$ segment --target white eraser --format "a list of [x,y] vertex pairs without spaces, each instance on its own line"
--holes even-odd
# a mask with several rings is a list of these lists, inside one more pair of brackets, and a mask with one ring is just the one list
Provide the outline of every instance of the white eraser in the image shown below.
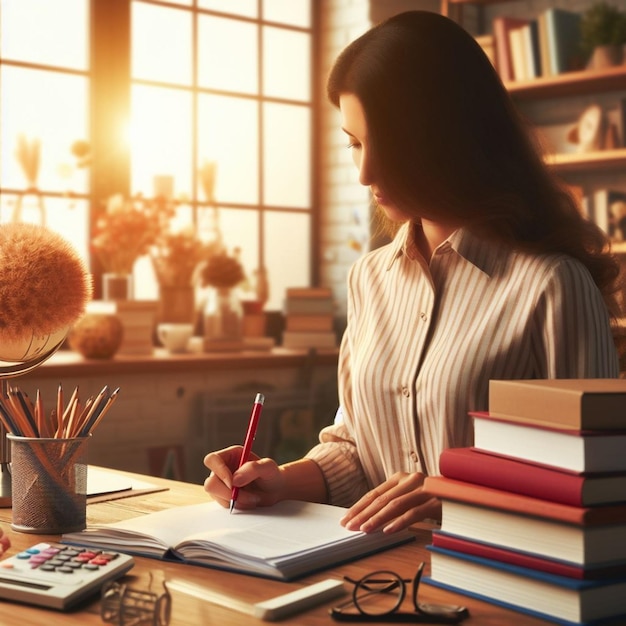
[[253,616],[268,621],[280,619],[315,606],[345,593],[345,588],[342,580],[332,579],[325,580],[253,605]]

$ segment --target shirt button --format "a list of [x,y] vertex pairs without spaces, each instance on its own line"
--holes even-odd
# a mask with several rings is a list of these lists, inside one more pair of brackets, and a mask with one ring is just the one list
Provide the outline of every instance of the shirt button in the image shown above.
[[428,317],[426,313],[425,312],[421,312],[420,315],[420,319],[421,317],[422,321],[427,321]]

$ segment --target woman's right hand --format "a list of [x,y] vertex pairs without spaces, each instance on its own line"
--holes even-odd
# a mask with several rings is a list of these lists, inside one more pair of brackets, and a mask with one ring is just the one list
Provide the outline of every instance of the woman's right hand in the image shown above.
[[280,494],[284,486],[284,476],[276,462],[269,458],[260,458],[254,454],[250,455],[250,460],[239,468],[242,446],[233,446],[207,454],[204,459],[204,464],[211,472],[210,476],[204,481],[204,490],[224,507],[229,507],[233,486],[239,488],[236,504],[237,509],[251,509],[260,506],[270,506],[281,499]]

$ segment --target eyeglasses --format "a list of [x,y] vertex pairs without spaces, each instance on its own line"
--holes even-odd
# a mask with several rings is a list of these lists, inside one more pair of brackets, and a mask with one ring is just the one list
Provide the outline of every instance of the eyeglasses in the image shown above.
[[[456,624],[470,615],[466,607],[454,605],[422,603],[417,600],[419,584],[425,564],[421,562],[414,579],[404,579],[394,572],[383,570],[375,571],[356,581],[348,577],[343,578],[354,585],[351,600],[332,608],[330,613],[334,620],[347,622],[376,622]],[[407,585],[412,582],[412,597],[414,612],[403,612],[399,610],[406,596]],[[356,608],[358,612],[350,611],[350,607]]]

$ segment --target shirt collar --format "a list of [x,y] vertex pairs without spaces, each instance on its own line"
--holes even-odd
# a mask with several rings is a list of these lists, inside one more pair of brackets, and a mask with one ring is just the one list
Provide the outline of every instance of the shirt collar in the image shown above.
[[[493,275],[502,258],[503,249],[498,243],[488,242],[478,237],[465,228],[458,228],[448,238],[436,248],[434,255],[447,250],[453,250],[467,261],[489,276]],[[392,243],[392,253],[387,269],[391,268],[396,259],[403,256],[411,260],[416,259],[420,254],[414,242],[413,232],[417,228],[422,228],[419,224],[408,222],[400,227]]]

